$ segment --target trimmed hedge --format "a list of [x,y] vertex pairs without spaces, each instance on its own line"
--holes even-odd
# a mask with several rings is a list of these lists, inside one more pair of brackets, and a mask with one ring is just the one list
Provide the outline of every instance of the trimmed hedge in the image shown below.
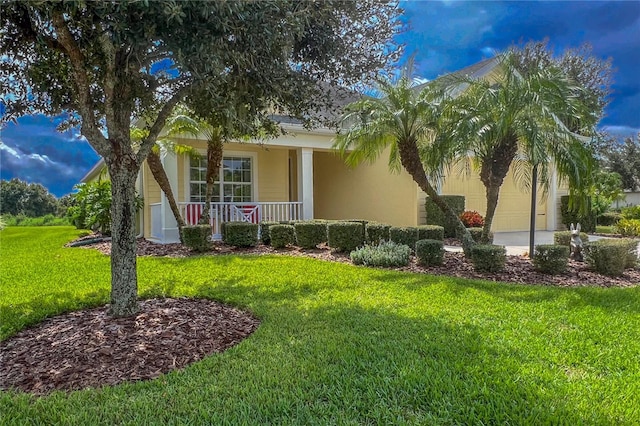
[[272,225],[269,227],[270,237],[271,246],[275,248],[284,248],[290,245],[295,244],[296,240],[295,227],[292,225],[280,224]]
[[475,270],[479,271],[494,272],[503,271],[506,263],[506,250],[504,246],[488,245],[476,245],[471,248],[471,259]]
[[613,276],[621,276],[628,260],[628,246],[624,244],[609,243],[608,240],[600,240],[598,241],[590,242],[584,245],[585,260],[595,271],[604,275]]
[[567,268],[570,251],[569,247],[565,245],[548,244],[546,245],[536,245],[534,253],[533,262],[534,268],[538,271],[550,274],[557,274],[565,272]]
[[624,248],[625,252],[625,260],[624,269],[633,268],[639,263],[638,254],[638,247],[639,241],[634,239],[628,238],[620,238],[618,239],[603,239],[596,241],[600,245],[604,245],[619,246]]
[[403,244],[410,247],[414,252],[416,243],[418,240],[418,228],[414,227],[391,227],[389,232],[390,240],[398,244]]
[[581,229],[588,233],[595,232],[596,218],[595,214],[591,213],[585,215],[581,215],[575,212],[569,210],[569,196],[565,195],[560,197],[561,219],[562,223],[569,229],[571,224],[581,223]]
[[[472,227],[467,229],[470,233],[472,237],[475,242],[479,242],[482,234],[483,228],[479,227]],[[488,234],[489,239],[488,244],[493,244],[494,236],[493,232],[489,232],[489,236]]]
[[606,212],[597,217],[597,225],[606,226],[611,226],[616,225],[616,224],[619,220],[623,218],[622,214],[617,212]]
[[332,222],[327,225],[328,235],[328,246],[338,251],[350,252],[364,245],[364,226],[361,222],[349,221],[342,221],[340,222]]
[[444,246],[442,240],[428,239],[421,239],[417,241],[415,250],[418,263],[424,266],[429,266],[440,265],[443,263],[444,255]]
[[195,225],[191,226],[185,226],[182,228],[181,235],[182,243],[193,251],[202,252],[209,250],[211,245],[210,240],[212,231],[210,225]]
[[[448,238],[452,237],[456,237],[455,228],[455,223],[450,223],[450,221],[446,220],[444,214],[436,204],[428,196],[425,203],[426,215],[426,223],[430,225],[438,225],[444,227],[444,236]],[[465,211],[465,197],[461,195],[441,195],[440,197],[451,207],[457,218]]]
[[226,244],[238,247],[252,247],[257,245],[258,241],[258,232],[259,228],[258,224],[247,222],[237,221],[239,222],[227,222],[224,228],[223,241]]
[[435,240],[444,241],[444,227],[437,225],[422,225],[418,227],[418,240]]
[[386,224],[371,222],[366,223],[365,232],[366,236],[365,240],[367,244],[372,245],[377,245],[384,241],[389,241],[390,238],[389,233],[391,226]]
[[316,248],[317,245],[322,243],[327,242],[327,226],[326,222],[316,221],[306,221],[302,222],[296,222],[294,225],[296,236],[297,245],[303,248],[308,249]]
[[395,243],[391,241],[384,241],[377,245],[366,245],[351,252],[350,255],[352,262],[357,265],[362,265],[382,267],[395,267],[408,265],[411,251],[409,247],[405,245]]
[[270,233],[269,228],[270,230],[270,226],[272,226],[280,224],[279,222],[269,221],[264,221],[260,223],[260,237],[263,244],[268,245],[269,245],[271,240]]
[[[571,237],[571,231],[558,231],[554,233],[554,245],[562,245],[570,247]],[[580,232],[580,237],[583,243],[588,242],[589,240],[588,234],[584,233],[585,232]]]

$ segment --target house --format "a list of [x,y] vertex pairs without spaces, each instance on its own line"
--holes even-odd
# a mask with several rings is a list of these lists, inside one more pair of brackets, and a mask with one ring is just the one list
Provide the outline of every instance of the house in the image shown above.
[[[363,219],[386,223],[396,226],[413,226],[426,223],[424,204],[426,197],[406,172],[392,173],[387,166],[388,153],[383,153],[375,163],[361,165],[354,169],[348,168],[332,148],[335,132],[325,128],[307,130],[294,122],[281,124],[287,133],[275,139],[260,142],[226,143],[224,147],[224,157],[211,208],[211,222],[215,239],[220,237],[220,223],[227,221],[278,221],[320,218],[325,219]],[[183,217],[188,225],[197,223],[204,201],[206,160],[162,151],[161,158]],[[177,242],[179,238],[177,225],[166,198],[145,163],[139,175],[138,188],[145,201],[140,220],[140,234],[150,240],[164,243]],[[521,231],[529,229],[530,194],[523,192],[516,183],[511,172],[505,180],[493,224],[493,231]],[[463,177],[453,173],[445,179],[439,190],[442,194],[457,194],[466,196],[466,210],[486,211],[485,190],[477,175],[473,173]],[[560,228],[559,197],[567,193],[566,188],[560,188],[556,181],[551,184],[548,194],[538,194],[536,229],[553,230]],[[495,61],[487,60],[459,71],[473,77],[489,77],[495,70]],[[190,145],[204,154],[206,150],[206,140],[186,136],[176,139],[177,143]],[[95,179],[104,165],[99,163],[81,180],[85,182]]]

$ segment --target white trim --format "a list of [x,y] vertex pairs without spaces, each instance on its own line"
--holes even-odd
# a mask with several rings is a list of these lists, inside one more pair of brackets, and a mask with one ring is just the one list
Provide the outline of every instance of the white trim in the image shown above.
[[[258,181],[258,153],[253,151],[229,151],[223,150],[223,159],[226,157],[247,157],[251,158],[252,166],[251,174],[252,180],[251,184],[252,188],[252,202],[256,202],[259,201]],[[190,159],[189,155],[184,155],[184,190],[185,198],[184,202],[191,202],[190,183]],[[198,149],[198,152],[206,158],[206,150]]]
[[314,209],[313,200],[314,202],[313,183],[314,174],[313,165],[313,149],[309,148],[299,148],[297,152],[298,193],[298,201],[302,202],[302,220],[310,220],[314,218]]

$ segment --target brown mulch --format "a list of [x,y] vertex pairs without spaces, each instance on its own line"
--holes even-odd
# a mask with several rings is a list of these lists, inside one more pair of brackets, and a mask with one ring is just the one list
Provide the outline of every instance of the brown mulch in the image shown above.
[[114,318],[107,315],[108,306],[70,313],[48,319],[34,327],[26,329],[9,339],[0,342],[0,351],[2,358],[0,365],[0,389],[17,389],[41,396],[54,390],[69,391],[117,384],[121,382],[152,379],[170,371],[182,368],[211,354],[221,352],[243,340],[257,328],[259,321],[249,313],[205,299],[182,298],[177,299],[153,299],[141,301],[139,313],[133,317],[123,318]]

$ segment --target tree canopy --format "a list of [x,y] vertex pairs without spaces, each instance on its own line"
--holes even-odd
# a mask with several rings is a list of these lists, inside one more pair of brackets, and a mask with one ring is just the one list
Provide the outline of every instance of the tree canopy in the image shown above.
[[39,217],[48,214],[56,214],[58,209],[58,201],[43,185],[36,183],[28,183],[14,177],[13,179],[0,181],[0,214],[24,215],[31,217]]
[[[48,115],[68,113],[68,124],[80,124],[81,132],[104,159],[112,182],[112,273],[111,312],[116,315],[129,315],[137,310],[137,287],[135,249],[135,178],[175,105],[182,100],[201,117],[207,117],[230,98],[236,99],[233,117],[249,128],[268,119],[271,113],[282,113],[297,117],[311,126],[318,112],[329,110],[339,101],[340,86],[365,82],[396,59],[399,52],[390,46],[390,39],[397,30],[399,10],[395,2],[380,2],[375,0],[304,2],[290,0],[224,1],[123,0],[98,2],[41,1],[37,2],[2,1],[0,19],[0,91],[7,94],[5,120],[40,111]],[[144,117],[145,138],[139,143],[132,143],[130,133],[131,121]]]

